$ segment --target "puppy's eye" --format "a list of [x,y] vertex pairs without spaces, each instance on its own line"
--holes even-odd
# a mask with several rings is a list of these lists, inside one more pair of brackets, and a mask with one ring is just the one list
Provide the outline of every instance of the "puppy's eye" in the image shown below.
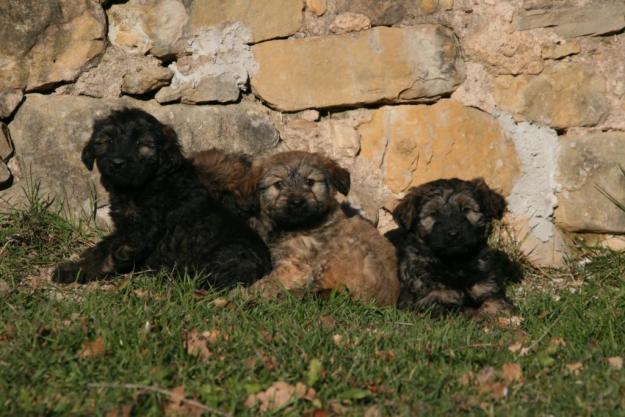
[[466,206],[462,208],[462,212],[465,214],[466,214],[472,211],[470,207]]
[[272,185],[278,190],[282,190],[284,186],[283,181],[277,181],[279,182],[276,182]]
[[315,185],[316,181],[313,179],[307,179],[306,182],[307,187],[311,188]]

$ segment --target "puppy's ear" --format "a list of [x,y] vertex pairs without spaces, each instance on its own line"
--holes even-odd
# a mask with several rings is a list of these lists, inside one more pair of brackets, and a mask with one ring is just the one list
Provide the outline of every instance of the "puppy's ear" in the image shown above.
[[400,227],[406,230],[411,230],[418,221],[419,213],[424,193],[421,187],[413,187],[405,197],[401,199],[399,203],[392,212],[393,218]]
[[160,158],[159,167],[159,171],[164,173],[181,165],[184,159],[178,140],[177,135],[173,128],[166,125],[160,125],[160,149],[159,154]]
[[330,158],[322,157],[324,167],[327,172],[329,181],[336,190],[342,194],[346,196],[349,192],[351,184],[351,177],[349,171],[343,168]]
[[83,149],[81,153],[81,159],[83,163],[89,171],[93,170],[95,160],[94,147],[93,141],[91,138],[86,144]]
[[474,191],[478,198],[480,204],[486,215],[492,219],[502,220],[506,207],[506,202],[504,197],[500,194],[492,190],[486,183],[482,177],[476,178],[471,181],[474,187]]
[[261,161],[253,161],[251,168],[247,172],[244,177],[241,181],[240,186],[241,187],[240,192],[245,200],[254,200],[254,201],[258,199],[258,187],[261,180],[264,174],[264,170],[263,165]]

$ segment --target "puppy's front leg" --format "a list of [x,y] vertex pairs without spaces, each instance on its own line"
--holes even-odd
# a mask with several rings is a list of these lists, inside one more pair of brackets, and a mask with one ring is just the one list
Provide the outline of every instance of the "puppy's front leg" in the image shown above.
[[89,248],[82,253],[79,261],[75,262],[66,262],[61,264],[53,271],[52,278],[53,282],[66,283],[76,282],[81,283],[85,283],[99,279],[117,273],[129,272],[133,267],[138,254],[144,245],[136,239],[123,238],[117,235],[111,235],[106,237],[93,247]]
[[284,260],[274,267],[272,272],[254,283],[250,288],[250,292],[258,295],[263,298],[272,299],[278,298],[285,293],[288,292],[296,296],[301,296],[308,290],[315,290],[312,269],[306,265],[295,265],[287,260]]

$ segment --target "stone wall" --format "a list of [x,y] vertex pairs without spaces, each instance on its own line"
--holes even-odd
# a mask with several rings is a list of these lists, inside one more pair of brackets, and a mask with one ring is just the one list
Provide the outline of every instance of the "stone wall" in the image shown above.
[[300,149],[325,152],[352,171],[354,186],[349,199],[383,230],[393,226],[389,211],[409,187],[438,177],[482,177],[506,195],[511,209],[507,219],[533,261],[545,265],[559,265],[566,249],[564,237],[577,233],[595,234],[595,241],[625,233],[625,217],[596,190],[599,185],[625,201],[625,180],[617,164],[625,164],[625,7],[623,0],[121,0],[4,0],[0,6],[0,193],[4,206],[23,201],[22,186],[32,179],[40,180],[43,192],[62,198],[74,213],[98,211],[106,219],[106,200],[95,175],[87,172],[79,161],[80,150],[89,136],[92,120],[122,106],[140,106],[176,128],[187,152],[211,146],[258,155],[286,149]]

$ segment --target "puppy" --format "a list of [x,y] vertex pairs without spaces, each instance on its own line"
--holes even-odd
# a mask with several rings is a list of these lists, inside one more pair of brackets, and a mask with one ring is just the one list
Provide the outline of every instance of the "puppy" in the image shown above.
[[266,296],[276,296],[285,289],[299,295],[307,290],[323,293],[331,290],[348,291],[352,298],[364,302],[373,302],[380,306],[395,305],[399,292],[396,259],[393,246],[380,235],[373,225],[359,216],[347,217],[341,209],[335,197],[336,190],[346,196],[350,187],[350,174],[333,161],[318,154],[296,151],[290,151],[267,157],[254,162],[247,184],[247,191],[256,195],[260,214],[252,221],[270,247],[275,269],[267,276],[253,285],[253,289]]
[[504,197],[489,188],[482,178],[469,181],[454,178],[436,180],[411,189],[394,210],[393,217],[400,227],[385,234],[396,247],[399,263],[399,277],[401,284],[401,292],[398,304],[400,308],[420,310],[432,309],[436,312],[443,312],[455,309],[478,315],[493,315],[512,309],[512,303],[506,298],[504,283],[506,270],[517,268],[503,253],[489,248],[487,241],[493,220],[502,218],[506,207]]
[[164,268],[180,273],[201,274],[207,279],[201,284],[219,287],[227,287],[239,283],[248,284],[267,273],[271,267],[268,248],[257,234],[213,199],[202,185],[192,164],[183,157],[175,132],[146,112],[136,109],[123,109],[95,122],[92,135],[82,152],[82,161],[90,171],[96,162],[101,176],[101,183],[110,195],[110,209],[115,231],[83,253],[79,261],[60,264],[52,274],[55,282],[86,282],[139,268],[159,269]]
[[252,160],[249,155],[241,153],[228,153],[215,148],[193,153],[190,158],[198,173],[200,180],[210,194],[212,198],[220,202],[227,208],[238,216],[248,220],[253,216],[257,207],[254,200],[242,194],[243,181],[252,165]]

